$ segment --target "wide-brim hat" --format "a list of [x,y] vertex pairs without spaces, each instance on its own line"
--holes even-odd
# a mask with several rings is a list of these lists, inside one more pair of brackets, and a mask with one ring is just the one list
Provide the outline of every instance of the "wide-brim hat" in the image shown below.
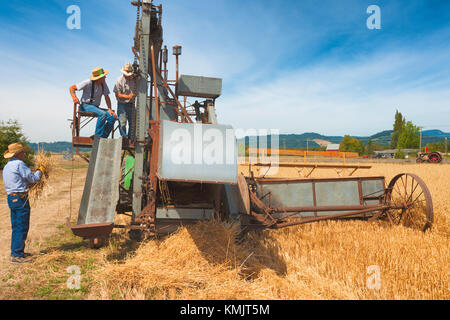
[[25,152],[29,151],[28,145],[24,147],[21,143],[13,143],[8,146],[8,150],[4,152],[4,158],[9,159],[13,157],[21,152]]
[[130,63],[126,63],[120,70],[125,76],[132,76],[134,74],[134,70],[131,64]]
[[92,70],[92,75],[90,79],[90,80],[94,81],[106,76],[109,72],[107,70],[103,70],[105,69],[99,67]]

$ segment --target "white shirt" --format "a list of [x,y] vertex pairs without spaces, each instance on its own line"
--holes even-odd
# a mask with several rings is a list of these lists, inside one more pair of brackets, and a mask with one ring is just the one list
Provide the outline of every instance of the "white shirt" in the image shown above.
[[3,172],[3,181],[6,192],[9,195],[13,193],[22,193],[28,191],[28,184],[35,183],[40,180],[42,174],[38,169],[34,175],[24,162],[18,159],[13,157],[5,166]]
[[[101,84],[96,84],[94,82],[89,79],[88,79],[76,85],[78,91],[79,90],[83,90],[82,98],[81,99],[81,103],[90,104],[97,106],[97,107],[100,106],[101,102],[102,95],[108,96],[110,93],[109,89],[106,83],[107,82],[103,83],[103,89]],[[91,97],[92,84],[95,84],[95,85],[94,90],[93,101],[90,101]]]
[[[121,75],[117,80],[115,86],[113,90],[116,94],[118,93],[126,95],[129,95],[130,93],[134,93],[136,97],[137,93],[137,79],[134,77],[128,79],[123,75]],[[123,103],[134,103],[135,99],[136,98],[130,99],[126,99],[118,98],[118,102]]]

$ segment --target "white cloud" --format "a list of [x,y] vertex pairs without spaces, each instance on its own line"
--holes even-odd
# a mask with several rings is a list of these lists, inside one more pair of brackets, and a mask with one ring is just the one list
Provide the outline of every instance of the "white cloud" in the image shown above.
[[242,88],[231,95],[222,97],[217,102],[219,121],[241,128],[270,128],[279,129],[283,133],[316,132],[329,135],[369,135],[392,127],[395,109],[399,109],[407,119],[417,124],[439,122],[435,119],[446,119],[450,123],[450,111],[448,107],[450,88],[440,85],[444,82],[449,83],[448,73],[444,78],[437,79],[429,74],[421,75],[423,65],[429,56],[407,53],[393,53],[384,55],[376,54],[357,61],[342,63],[328,61],[321,64],[279,75],[262,83]]

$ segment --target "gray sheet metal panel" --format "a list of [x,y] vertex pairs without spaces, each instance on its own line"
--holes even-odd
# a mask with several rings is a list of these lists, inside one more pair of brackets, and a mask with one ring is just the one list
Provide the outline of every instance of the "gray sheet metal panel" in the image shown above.
[[96,137],[94,142],[86,180],[79,212],[77,225],[103,223],[110,223],[115,221],[115,211],[117,202],[119,198],[119,187],[121,158],[122,138],[116,139],[101,139]]
[[[231,126],[223,125],[201,124],[178,123],[170,121],[162,121],[161,127],[160,148],[160,153],[158,169],[159,178],[163,180],[176,181],[182,181],[225,184],[226,183],[237,184],[237,147],[234,132]],[[217,138],[212,139],[212,142],[204,142],[205,133],[212,133],[217,134]],[[205,155],[213,155],[214,161],[209,162],[205,160]],[[209,152],[214,149],[220,153]]]
[[[303,182],[299,181],[295,182],[291,182],[259,184],[257,192],[259,197],[264,196],[267,192],[271,191],[271,206],[276,207],[305,207],[314,205],[313,196],[312,182],[308,181]],[[317,206],[333,206],[360,205],[358,183],[355,179],[351,181],[315,181],[316,203]],[[381,180],[366,180],[363,185],[369,190],[376,188],[374,191],[379,190]],[[342,213],[342,211],[327,211],[323,212],[317,212],[317,216],[324,216]],[[300,217],[314,216],[314,212],[304,212],[293,217]],[[292,213],[280,213],[275,217],[281,217]],[[263,200],[268,206],[269,199],[267,195]]]
[[178,219],[199,220],[203,220],[212,219],[214,216],[214,209],[190,208],[157,208],[156,217],[158,220],[169,219]]
[[[356,205],[360,205],[358,182],[356,181],[332,181],[328,182],[322,182],[316,183],[316,200],[317,206],[327,206]],[[323,212],[318,212],[318,216],[334,215],[335,214],[342,213],[342,211],[325,211]]]
[[[271,192],[270,197],[270,206],[275,207],[289,207],[314,206],[313,197],[312,183],[271,183],[269,184],[259,184],[257,191],[258,196],[261,197],[265,195],[269,192]],[[293,217],[309,217],[314,216],[314,212],[304,212]],[[269,194],[263,200],[264,203],[269,206]],[[273,216],[279,218],[287,214],[278,213]]]
[[178,82],[176,92],[177,95],[196,97],[211,98],[216,98],[221,95],[222,79],[218,78],[214,78],[198,76],[186,75],[181,75]]
[[358,185],[358,181],[332,181],[328,182],[318,182],[315,187],[316,191],[316,200],[317,206],[350,205],[360,205]]
[[[379,196],[383,195],[385,190],[384,182],[383,178],[378,180],[363,180],[361,184],[362,186],[362,192],[363,196]],[[375,204],[379,204],[379,200],[365,200],[364,204],[370,205]]]

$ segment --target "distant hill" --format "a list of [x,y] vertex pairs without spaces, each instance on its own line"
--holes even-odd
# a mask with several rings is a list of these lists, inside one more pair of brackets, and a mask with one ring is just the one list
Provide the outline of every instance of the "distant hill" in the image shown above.
[[[62,153],[64,151],[71,151],[72,149],[72,143],[70,142],[60,141],[58,142],[54,142],[46,143],[48,142],[38,143],[29,143],[30,147],[36,152],[37,152],[38,148],[45,151],[46,152],[58,153]],[[81,148],[80,147],[80,151],[83,152],[89,151],[91,149]]]
[[[321,146],[312,140],[324,140],[334,144],[340,144],[344,136],[327,136],[312,132],[308,133],[298,134],[281,134],[279,137],[279,147],[284,149],[303,148],[309,147],[310,148],[318,148]],[[385,130],[370,136],[356,136],[354,137],[366,143],[370,140],[380,146],[388,148],[390,144],[393,130]],[[450,137],[450,133],[445,133],[439,130],[427,130],[422,132],[422,145],[424,145],[440,141],[446,137]],[[248,136],[244,139],[247,146],[249,142]],[[267,145],[270,147],[270,137]]]
[[[312,132],[308,132],[301,134],[281,134],[279,137],[279,147],[284,149],[305,148],[317,148],[324,147],[312,140],[324,140],[334,144],[340,144],[344,136],[327,136]],[[59,141],[60,142],[40,143],[30,143],[31,148],[36,152],[38,148],[42,148],[47,152],[60,153],[64,151],[72,151],[72,146],[71,142]],[[356,138],[361,140],[366,144],[370,138],[376,144],[387,147],[390,146],[392,130],[385,130],[370,136],[355,136]],[[446,137],[450,139],[450,133],[446,133],[439,130],[426,130],[422,132],[422,146],[434,142],[438,142]],[[245,136],[245,144],[249,145],[249,138]],[[91,149],[81,148],[80,151],[85,152]],[[270,148],[270,136],[267,143]],[[237,142],[243,141],[242,139]]]
[[426,136],[429,137],[435,137],[446,138],[444,137],[450,138],[450,133],[446,133],[441,131],[442,130],[424,130],[426,131],[422,131],[422,137]]

